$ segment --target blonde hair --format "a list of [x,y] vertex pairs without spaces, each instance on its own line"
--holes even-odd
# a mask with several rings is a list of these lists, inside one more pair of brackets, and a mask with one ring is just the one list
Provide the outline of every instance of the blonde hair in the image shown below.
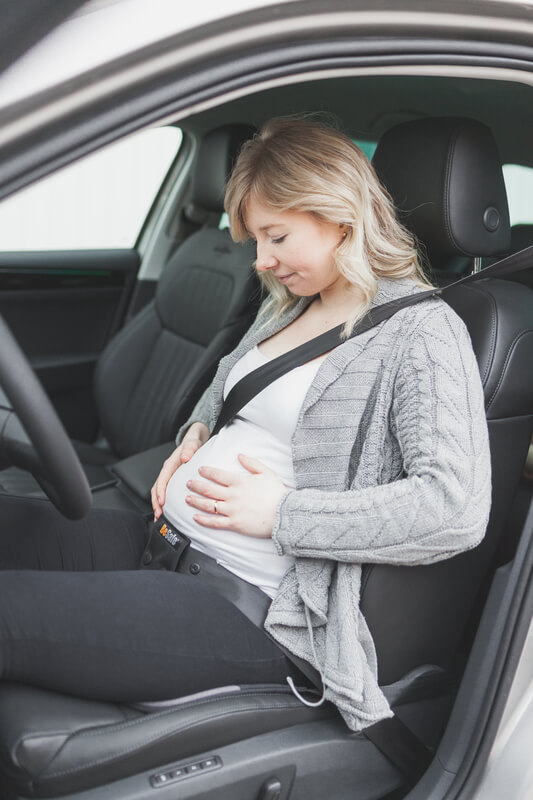
[[[322,221],[345,225],[347,234],[334,253],[336,268],[347,280],[361,289],[365,300],[347,321],[344,332],[347,336],[370,307],[378,287],[378,276],[396,279],[410,277],[422,288],[433,288],[424,275],[418,257],[413,236],[398,222],[391,198],[380,183],[368,158],[349,138],[334,128],[308,117],[286,117],[269,120],[257,135],[243,145],[228,183],[225,198],[225,209],[228,215],[231,235],[235,241],[244,241],[249,237],[245,223],[246,204],[250,198],[273,210],[307,212]],[[299,298],[267,271],[259,276],[271,295],[264,310],[270,315],[278,315],[298,302]]]

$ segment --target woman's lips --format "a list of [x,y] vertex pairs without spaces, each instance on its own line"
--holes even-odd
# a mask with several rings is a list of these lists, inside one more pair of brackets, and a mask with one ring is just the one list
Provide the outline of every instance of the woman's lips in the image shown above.
[[281,276],[277,275],[276,278],[282,283],[284,283],[288,281],[294,274],[295,273],[291,273]]

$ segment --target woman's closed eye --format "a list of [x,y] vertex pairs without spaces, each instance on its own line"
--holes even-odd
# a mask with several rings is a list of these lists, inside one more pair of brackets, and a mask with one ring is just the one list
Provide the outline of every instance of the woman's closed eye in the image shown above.
[[285,240],[287,235],[286,234],[279,237],[273,238],[271,240],[273,244],[280,244]]

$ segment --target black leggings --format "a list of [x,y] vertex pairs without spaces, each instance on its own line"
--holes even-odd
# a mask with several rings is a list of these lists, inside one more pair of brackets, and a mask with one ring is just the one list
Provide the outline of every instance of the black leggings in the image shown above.
[[121,702],[164,700],[219,686],[252,683],[284,682],[287,675],[300,675],[275,644],[232,605],[196,579],[184,574],[136,569],[147,537],[147,525],[141,516],[133,512],[94,509],[85,519],[74,523],[63,518],[47,501],[0,496],[0,573],[0,677],[87,698]]

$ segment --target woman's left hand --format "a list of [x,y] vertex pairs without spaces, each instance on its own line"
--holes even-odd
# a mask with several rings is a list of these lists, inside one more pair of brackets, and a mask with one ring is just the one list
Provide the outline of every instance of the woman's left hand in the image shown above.
[[271,538],[274,524],[276,509],[287,488],[275,473],[258,460],[239,454],[239,460],[249,474],[236,473],[212,467],[200,467],[199,473],[204,480],[189,480],[186,485],[194,494],[186,496],[186,502],[203,513],[194,515],[194,520],[205,527],[223,530],[227,529],[256,538]]

